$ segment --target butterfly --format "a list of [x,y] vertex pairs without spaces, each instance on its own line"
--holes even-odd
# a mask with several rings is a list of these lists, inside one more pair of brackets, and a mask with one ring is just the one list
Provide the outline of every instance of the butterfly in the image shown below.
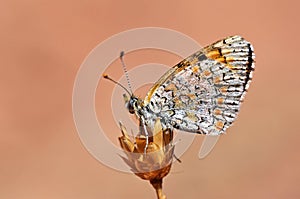
[[240,36],[230,36],[214,43],[202,49],[186,58],[167,71],[151,88],[144,99],[139,98],[129,92],[130,96],[125,97],[126,105],[130,113],[135,115],[139,119],[141,128],[144,134],[148,136],[149,129],[153,128],[156,120],[160,118],[163,129],[176,129],[188,132],[211,135],[218,135],[224,133],[229,126],[231,126],[237,117],[241,104],[249,87],[252,77],[254,69],[255,57],[253,48],[250,43]]

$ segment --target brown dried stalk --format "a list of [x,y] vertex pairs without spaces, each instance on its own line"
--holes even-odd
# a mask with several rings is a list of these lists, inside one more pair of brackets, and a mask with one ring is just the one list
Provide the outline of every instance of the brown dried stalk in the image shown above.
[[133,173],[141,178],[145,180],[149,180],[152,185],[156,191],[157,197],[159,199],[166,199],[166,196],[163,194],[162,189],[163,178],[168,174],[171,168],[174,152],[174,145],[172,144],[173,136],[173,132],[169,130],[163,131],[159,118],[155,124],[153,129],[152,136],[148,138],[149,143],[145,154],[146,140],[145,136],[139,134],[134,138],[135,142],[131,140],[125,128],[120,122],[120,126],[122,134],[119,138],[120,144],[126,155],[127,159],[123,157],[122,158],[130,167]]

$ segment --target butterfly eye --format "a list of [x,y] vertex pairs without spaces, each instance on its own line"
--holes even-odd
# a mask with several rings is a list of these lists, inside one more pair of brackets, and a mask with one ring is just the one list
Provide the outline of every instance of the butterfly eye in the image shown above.
[[127,107],[130,113],[133,114],[135,113],[135,109],[137,100],[136,98],[130,98],[129,102],[127,103]]

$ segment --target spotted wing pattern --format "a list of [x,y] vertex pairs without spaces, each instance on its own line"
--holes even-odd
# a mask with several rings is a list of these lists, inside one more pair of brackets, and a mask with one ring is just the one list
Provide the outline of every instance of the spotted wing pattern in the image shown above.
[[156,84],[149,91],[144,101],[144,105],[151,113],[144,119],[150,120],[157,117],[161,118],[166,128],[175,128],[189,132],[216,135],[223,133],[233,122],[236,118],[242,101],[249,86],[254,68],[254,54],[252,45],[240,36],[232,36],[216,42],[211,45],[206,47],[185,59],[176,65],[160,78]]

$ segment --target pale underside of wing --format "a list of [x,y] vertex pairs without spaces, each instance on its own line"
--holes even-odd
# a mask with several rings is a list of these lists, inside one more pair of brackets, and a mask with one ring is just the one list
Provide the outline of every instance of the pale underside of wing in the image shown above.
[[149,91],[144,101],[144,107],[148,106],[149,113],[145,116],[147,120],[152,120],[159,117],[166,128],[176,128],[188,132],[201,133],[213,135],[218,135],[224,132],[233,122],[236,118],[242,101],[249,86],[254,68],[254,54],[252,45],[239,36],[232,36],[216,42],[211,45],[206,47],[185,59],[176,65],[160,78],[156,84]]

